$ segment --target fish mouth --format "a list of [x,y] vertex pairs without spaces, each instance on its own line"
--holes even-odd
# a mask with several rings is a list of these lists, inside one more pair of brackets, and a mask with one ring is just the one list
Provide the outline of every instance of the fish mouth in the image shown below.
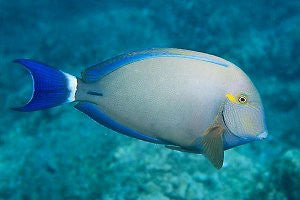
[[267,137],[268,133],[269,132],[265,131],[264,132],[259,134],[257,137],[259,140],[265,139]]

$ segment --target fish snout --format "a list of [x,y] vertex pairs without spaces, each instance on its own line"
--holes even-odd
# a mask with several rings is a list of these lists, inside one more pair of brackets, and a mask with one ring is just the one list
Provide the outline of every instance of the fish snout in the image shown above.
[[260,140],[265,139],[267,137],[268,133],[269,132],[265,131],[264,132],[259,134],[258,136],[257,134],[257,138]]

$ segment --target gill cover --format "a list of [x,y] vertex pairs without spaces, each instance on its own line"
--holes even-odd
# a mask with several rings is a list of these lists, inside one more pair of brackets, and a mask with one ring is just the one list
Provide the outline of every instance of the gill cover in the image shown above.
[[248,99],[246,103],[238,102],[238,97],[231,94],[227,94],[226,96],[228,100],[225,103],[223,113],[224,121],[226,125],[230,132],[239,137],[245,139],[249,140],[256,139],[257,136],[262,133],[265,132],[265,128],[263,108],[261,102],[260,98],[257,92],[251,94],[253,95],[248,95]]

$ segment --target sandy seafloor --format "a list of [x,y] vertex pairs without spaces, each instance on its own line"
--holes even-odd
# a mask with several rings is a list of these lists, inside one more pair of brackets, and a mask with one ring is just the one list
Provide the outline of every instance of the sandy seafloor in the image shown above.
[[[156,199],[192,200],[227,199],[300,199],[300,122],[299,118],[300,108],[300,1],[294,0],[277,1],[265,0],[243,1],[165,0],[141,1],[137,0],[125,1],[93,0],[79,1],[36,1],[32,0],[12,1],[0,0],[0,7],[0,144],[0,199]],[[79,77],[81,71],[88,66],[121,53],[155,47],[172,47],[188,49],[214,54],[229,60],[242,68],[251,78],[261,94],[265,109],[269,136],[267,140],[252,143],[226,151],[224,167],[218,171],[213,168],[203,156],[172,151],[160,146],[139,141],[116,133],[96,123],[69,105],[32,113],[20,113],[9,110],[9,107],[19,105],[27,101],[31,93],[30,75],[24,69],[11,61],[17,58],[30,58],[42,61]]]

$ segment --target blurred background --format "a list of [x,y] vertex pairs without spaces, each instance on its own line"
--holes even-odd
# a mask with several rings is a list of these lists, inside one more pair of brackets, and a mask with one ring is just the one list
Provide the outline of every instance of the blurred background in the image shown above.
[[[300,84],[300,1],[255,0],[251,1],[235,0],[214,1],[194,0],[161,0],[143,1],[138,0],[122,1],[97,0],[39,1],[32,0],[10,1],[0,0],[0,7],[0,162],[0,199],[170,199],[181,200],[185,199],[198,200],[221,199],[300,199],[300,144],[299,140]],[[203,156],[172,151],[160,146],[139,141],[116,133],[96,123],[69,105],[32,113],[18,113],[10,110],[9,107],[21,105],[27,101],[31,94],[31,78],[25,69],[12,62],[15,58],[30,58],[42,61],[74,75],[80,76],[80,72],[90,65],[119,54],[154,47],[169,47],[189,49],[213,54],[229,60],[239,66],[249,75],[261,94],[265,109],[269,136],[267,140],[255,142],[226,151],[224,167],[218,171],[213,168]]]

